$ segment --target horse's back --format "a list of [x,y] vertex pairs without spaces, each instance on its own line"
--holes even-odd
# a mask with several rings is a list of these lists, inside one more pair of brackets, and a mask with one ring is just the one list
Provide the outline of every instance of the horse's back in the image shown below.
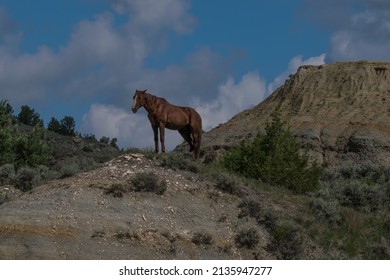
[[160,106],[163,107],[163,111],[165,111],[165,114],[171,114],[175,112],[180,112],[180,111],[186,115],[189,121],[188,124],[194,129],[200,131],[202,130],[202,120],[200,115],[196,110],[191,107],[186,107],[175,105],[169,102],[166,99],[159,97],[157,99]]

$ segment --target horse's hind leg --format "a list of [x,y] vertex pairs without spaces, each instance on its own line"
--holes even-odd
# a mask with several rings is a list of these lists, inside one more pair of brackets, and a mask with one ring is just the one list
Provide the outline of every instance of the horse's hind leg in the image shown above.
[[159,127],[160,131],[160,135],[161,149],[161,153],[163,160],[165,157],[165,142],[164,144],[165,140],[165,126],[162,124],[161,123]]
[[155,148],[155,152],[157,153],[159,152],[158,139],[158,126],[154,125],[152,125],[152,127],[154,135]]
[[192,135],[193,137],[194,156],[194,159],[198,159],[200,156],[200,152],[201,136],[201,132],[197,131],[193,131]]
[[191,132],[189,127],[188,126],[186,127],[178,130],[178,131],[186,142],[190,145],[190,151],[191,153],[194,149],[193,141],[191,137]]

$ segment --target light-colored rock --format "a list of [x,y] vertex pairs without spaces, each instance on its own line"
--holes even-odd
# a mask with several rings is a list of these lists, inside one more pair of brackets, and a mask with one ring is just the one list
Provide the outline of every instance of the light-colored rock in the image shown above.
[[301,145],[305,149],[320,162],[330,165],[336,165],[347,161],[358,162],[372,161],[390,167],[390,62],[356,62],[335,63],[319,66],[302,66],[279,88],[264,101],[255,107],[238,114],[226,123],[204,134],[203,147],[214,147],[214,149],[238,144],[242,140],[254,138],[258,131],[264,132],[265,124],[271,120],[271,115],[278,107],[282,118],[288,122]]

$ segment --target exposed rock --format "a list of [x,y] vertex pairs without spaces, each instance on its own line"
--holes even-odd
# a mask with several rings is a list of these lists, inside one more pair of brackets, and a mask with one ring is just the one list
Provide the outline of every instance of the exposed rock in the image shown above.
[[390,167],[390,63],[361,61],[357,62],[334,63],[320,66],[302,66],[279,88],[263,102],[251,109],[242,112],[234,116],[231,120],[204,134],[203,141],[203,147],[207,149],[213,146],[225,147],[238,144],[241,140],[252,139],[259,131],[264,132],[265,124],[270,121],[272,112],[278,109],[282,118],[288,122],[303,148],[316,158],[318,162],[330,165],[336,165],[346,161],[360,162],[365,161],[371,161]]

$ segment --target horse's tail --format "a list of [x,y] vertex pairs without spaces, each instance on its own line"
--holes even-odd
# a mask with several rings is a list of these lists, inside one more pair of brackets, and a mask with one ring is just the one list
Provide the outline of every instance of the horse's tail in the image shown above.
[[190,109],[190,122],[189,124],[191,128],[192,134],[192,143],[193,141],[195,159],[199,158],[200,156],[200,149],[202,134],[202,119],[199,113],[193,109],[191,107]]

